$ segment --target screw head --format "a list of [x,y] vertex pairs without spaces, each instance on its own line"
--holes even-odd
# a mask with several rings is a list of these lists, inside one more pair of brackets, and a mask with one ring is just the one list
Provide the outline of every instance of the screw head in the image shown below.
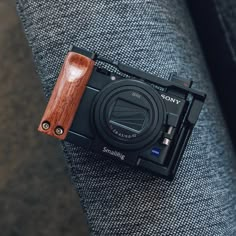
[[50,127],[50,123],[46,121],[45,120],[42,124],[43,131],[44,130],[48,130]]
[[113,81],[117,80],[116,79],[116,78],[113,74],[111,77],[112,82]]
[[55,128],[55,134],[59,136],[63,134],[64,133],[64,129],[63,128],[58,126],[58,127]]
[[169,146],[171,141],[170,139],[166,138],[164,138],[163,143],[164,145]]

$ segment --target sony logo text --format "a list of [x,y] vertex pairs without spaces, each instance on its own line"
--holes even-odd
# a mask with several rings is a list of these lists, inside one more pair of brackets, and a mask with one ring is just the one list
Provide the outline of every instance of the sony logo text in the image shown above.
[[163,94],[161,94],[161,97],[167,101],[174,103],[178,105],[181,101],[177,99],[171,97]]

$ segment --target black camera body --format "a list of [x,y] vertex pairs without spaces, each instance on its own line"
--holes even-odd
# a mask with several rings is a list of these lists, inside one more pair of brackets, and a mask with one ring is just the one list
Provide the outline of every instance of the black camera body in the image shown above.
[[96,54],[73,46],[70,50],[90,58],[96,62],[101,61],[115,67],[118,73],[104,68],[103,66],[95,65],[79,106],[67,135],[66,140],[82,147],[107,156],[114,158],[130,165],[139,167],[147,170],[171,180],[175,174],[180,160],[203,105],[206,95],[191,88],[192,82],[180,79],[176,74],[171,74],[169,80],[165,80],[139,70],[130,67],[120,63],[111,61]]

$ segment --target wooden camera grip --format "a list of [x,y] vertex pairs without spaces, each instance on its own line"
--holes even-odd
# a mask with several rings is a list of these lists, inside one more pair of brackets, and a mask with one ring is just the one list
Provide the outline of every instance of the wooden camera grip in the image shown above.
[[61,140],[65,139],[72,123],[73,119],[78,107],[84,92],[87,84],[90,78],[95,62],[91,59],[87,57],[77,53],[73,52],[69,52],[65,59],[63,66],[53,91],[42,119],[39,126],[38,131],[39,131],[57,138]]

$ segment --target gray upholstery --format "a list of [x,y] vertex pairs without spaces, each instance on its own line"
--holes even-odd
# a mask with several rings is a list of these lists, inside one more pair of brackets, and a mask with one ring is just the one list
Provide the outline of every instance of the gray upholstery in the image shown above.
[[222,0],[214,0],[216,10],[218,14],[218,17],[220,21],[226,40],[226,41],[231,52],[232,59],[233,59],[236,64],[236,29],[236,20],[235,16],[236,12],[236,2],[233,0],[224,1]]
[[42,81],[45,94],[48,98],[53,88],[68,48],[72,44],[94,50],[100,54],[154,74],[167,78],[170,72],[176,72],[181,76],[194,81],[194,87],[207,92],[208,96],[207,100],[183,157],[175,179],[172,183],[165,180],[118,163],[109,158],[86,152],[77,146],[64,142],[63,148],[73,182],[80,195],[83,207],[89,223],[92,235],[236,235],[236,179],[235,156],[209,76],[201,50],[187,9],[184,2],[180,0],[133,0],[98,1],[31,0],[27,1],[18,1],[17,5],[34,58],[38,73]]

